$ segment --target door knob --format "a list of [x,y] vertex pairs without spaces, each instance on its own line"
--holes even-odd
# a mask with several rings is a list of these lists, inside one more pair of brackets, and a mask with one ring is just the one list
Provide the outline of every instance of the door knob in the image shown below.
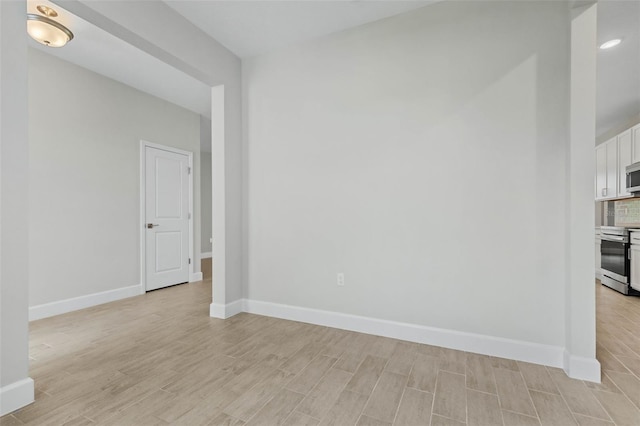
[[151,229],[155,227],[159,226],[161,225],[157,224],[148,223],[147,226],[148,229]]

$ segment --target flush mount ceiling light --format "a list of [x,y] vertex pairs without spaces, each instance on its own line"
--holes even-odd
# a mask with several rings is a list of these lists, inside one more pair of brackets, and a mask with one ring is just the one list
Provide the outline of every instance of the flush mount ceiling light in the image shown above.
[[609,49],[618,45],[621,43],[621,39],[612,39],[600,45],[600,49],[605,50],[605,49]]
[[[34,14],[27,14],[27,32],[33,39],[40,43],[49,47],[61,47],[74,38],[73,33],[63,25],[46,16]],[[39,5],[38,10],[50,16],[58,16],[55,10]],[[44,8],[41,11],[40,7]]]
[[49,7],[43,5],[39,5],[35,8],[45,16],[49,17],[50,18],[54,18],[58,16],[58,13],[53,9]]

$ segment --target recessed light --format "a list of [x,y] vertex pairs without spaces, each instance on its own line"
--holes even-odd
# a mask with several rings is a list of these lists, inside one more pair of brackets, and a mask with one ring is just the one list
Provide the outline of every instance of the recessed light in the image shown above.
[[616,46],[620,44],[621,43],[621,39],[612,39],[600,45],[600,49],[608,49]]

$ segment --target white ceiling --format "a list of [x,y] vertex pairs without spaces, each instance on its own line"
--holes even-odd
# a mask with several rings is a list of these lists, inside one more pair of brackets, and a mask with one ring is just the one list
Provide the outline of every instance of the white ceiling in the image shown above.
[[601,135],[611,130],[616,130],[622,124],[626,124],[631,118],[640,114],[640,1],[599,1],[598,6],[598,45],[606,41],[617,38],[621,39],[622,43],[616,47],[606,50],[598,50],[597,71],[597,96],[596,131],[597,135]]
[[241,58],[245,58],[266,53],[273,50],[361,25],[425,6],[436,0],[389,1],[317,0],[279,1],[224,1],[164,0],[168,5]]
[[[296,1],[263,1],[165,0],[168,5],[239,56],[248,57],[264,53],[425,6],[437,0],[413,1],[390,0],[370,1],[347,0],[329,1],[300,0]],[[31,45],[48,53],[96,72],[205,116],[210,117],[210,90],[206,85],[163,62],[45,0],[28,0],[29,11],[33,11],[36,4],[50,5],[60,13],[59,21],[69,26],[77,37],[63,48],[47,48],[31,40]],[[597,104],[597,135],[601,135],[640,114],[640,1],[607,1],[598,3],[598,43],[614,38],[621,38],[624,42],[613,50],[598,51]]]
[[41,4],[51,7],[60,14],[55,19],[70,28],[75,35],[74,39],[62,48],[50,48],[42,45],[29,38],[30,46],[57,57],[85,68],[205,116],[211,117],[210,87],[99,28],[55,5],[46,0],[28,0],[28,13],[38,13],[34,8]]

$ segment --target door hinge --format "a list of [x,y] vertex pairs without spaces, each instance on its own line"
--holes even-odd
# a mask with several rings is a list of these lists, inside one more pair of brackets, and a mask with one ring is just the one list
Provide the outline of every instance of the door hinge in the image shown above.
[[191,167],[188,167],[188,174],[191,174]]
[[191,264],[191,259],[189,257],[189,264]]
[[191,214],[189,211],[188,215],[188,219],[191,219]]

